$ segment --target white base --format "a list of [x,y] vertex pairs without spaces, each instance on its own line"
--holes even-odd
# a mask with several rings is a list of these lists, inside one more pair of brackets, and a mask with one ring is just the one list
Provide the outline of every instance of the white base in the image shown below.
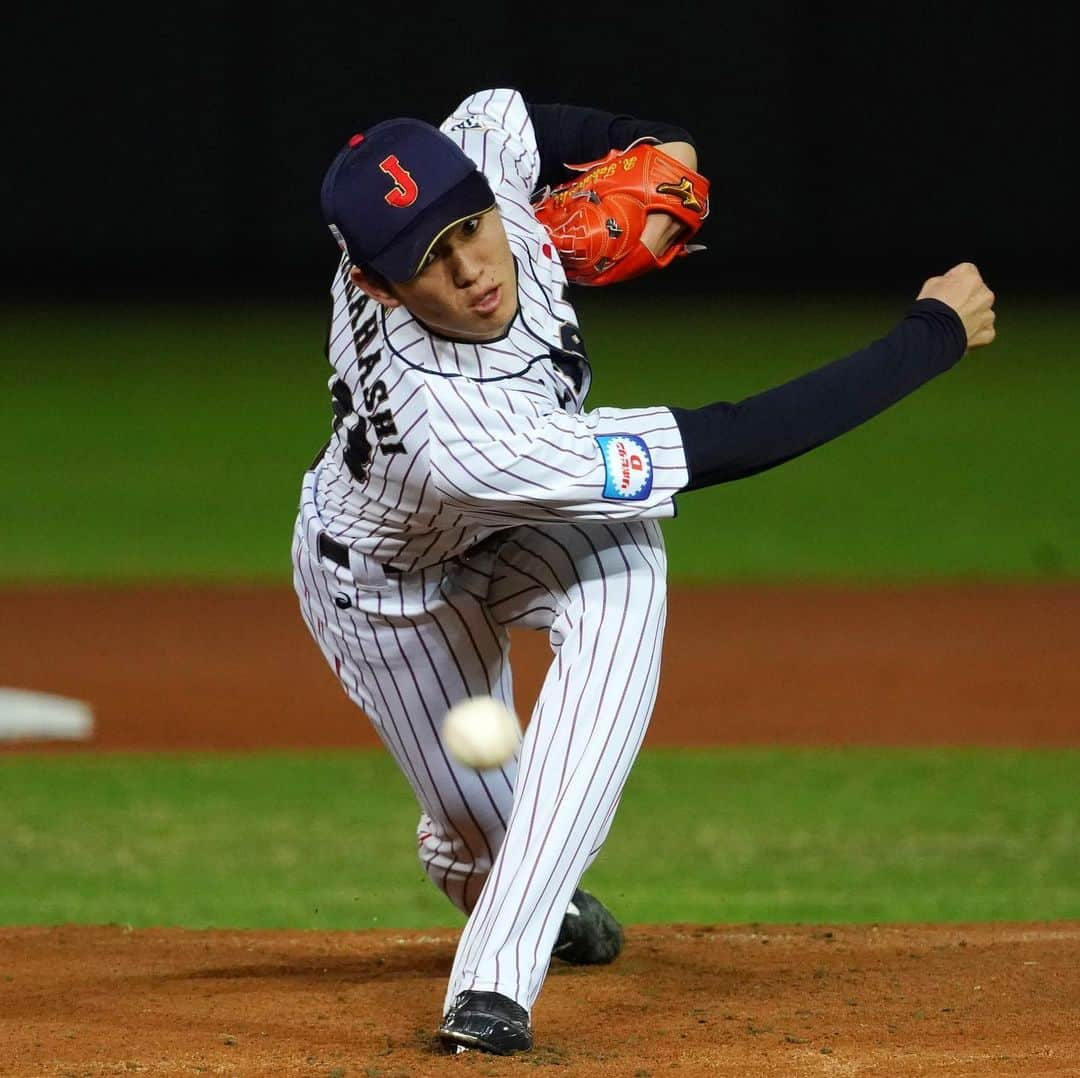
[[0,688],[0,740],[41,739],[86,739],[93,735],[94,723],[91,708],[81,701],[44,693],[18,689]]

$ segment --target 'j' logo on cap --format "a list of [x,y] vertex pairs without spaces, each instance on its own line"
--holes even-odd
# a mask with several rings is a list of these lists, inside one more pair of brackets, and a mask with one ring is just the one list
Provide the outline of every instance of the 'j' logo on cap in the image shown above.
[[447,229],[496,205],[488,180],[452,137],[422,120],[400,117],[380,122],[360,136],[355,135],[336,154],[323,179],[320,198],[324,221],[353,265],[372,270],[393,282],[405,282],[415,277],[430,247]]
[[384,196],[386,202],[392,206],[399,207],[406,207],[414,203],[418,197],[419,189],[411,174],[401,165],[396,155],[389,155],[379,163],[379,168],[394,180],[396,186]]

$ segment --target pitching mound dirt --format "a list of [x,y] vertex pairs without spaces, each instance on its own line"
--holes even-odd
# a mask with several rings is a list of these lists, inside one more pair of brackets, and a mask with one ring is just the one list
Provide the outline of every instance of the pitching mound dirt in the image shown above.
[[521,1074],[548,1067],[573,1076],[735,1075],[740,1076],[1074,1076],[1080,1073],[1080,922],[1009,925],[877,927],[637,926],[627,929],[627,950],[611,967],[583,969],[554,964],[534,1014],[536,1049],[528,1055],[505,1060],[473,1052],[455,1058],[442,1054],[434,1035],[458,931],[418,933],[129,930],[116,926],[0,929],[0,1073],[44,1075],[167,1074],[312,1075],[324,1078]]

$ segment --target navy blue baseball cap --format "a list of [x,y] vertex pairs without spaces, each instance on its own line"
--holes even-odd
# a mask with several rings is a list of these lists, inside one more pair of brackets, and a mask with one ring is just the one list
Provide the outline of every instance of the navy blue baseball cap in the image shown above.
[[353,135],[331,163],[322,183],[321,200],[324,219],[336,241],[355,266],[372,268],[391,281],[404,282],[414,277],[437,239],[454,225],[491,209],[496,204],[490,186],[475,164],[450,137],[431,125],[413,118],[394,118],[377,124],[362,134]]

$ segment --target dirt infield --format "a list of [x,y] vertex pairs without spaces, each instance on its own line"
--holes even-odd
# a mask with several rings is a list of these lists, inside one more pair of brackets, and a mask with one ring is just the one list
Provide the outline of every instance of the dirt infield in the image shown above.
[[662,1075],[801,1076],[1074,1076],[1080,1072],[1078,956],[1080,924],[875,928],[636,926],[628,931],[626,953],[605,969],[553,968],[533,1016],[536,1047],[529,1056],[503,1060],[475,1053],[445,1057],[432,1037],[458,934],[127,931],[118,927],[3,930],[0,934],[0,1073],[38,1075],[186,1074],[352,1076],[499,1076],[548,1070],[555,1075],[656,1078]]
[[[110,927],[0,928],[0,1075],[105,1075],[122,1073],[345,1076],[502,1075],[549,1067],[569,1075],[903,1076],[1080,1076],[1080,921],[1056,924],[952,926],[629,926],[625,955],[606,969],[553,968],[534,1014],[537,1049],[519,1059],[440,1055],[433,1034],[457,933],[198,932]],[[1080,587],[948,586],[876,590],[745,588],[673,593],[660,694],[647,745],[799,744],[1080,746]],[[367,722],[344,698],[302,626],[290,592],[262,588],[124,590],[15,588],[0,592],[0,686],[46,691],[88,701],[98,722],[95,737],[85,744],[20,743],[0,752],[345,747],[375,744]],[[549,655],[540,635],[513,638],[519,710],[526,715]]]
[[[875,589],[749,587],[672,592],[659,697],[645,746],[743,744],[1080,745],[1080,586],[957,586]],[[378,743],[365,717],[346,699],[301,622],[292,591],[260,588],[119,590],[23,588],[0,591],[0,685],[50,692],[88,701],[96,714],[97,732],[90,746],[101,750],[236,749],[373,746]],[[512,646],[518,710],[526,718],[551,654],[542,633],[514,633]]]

